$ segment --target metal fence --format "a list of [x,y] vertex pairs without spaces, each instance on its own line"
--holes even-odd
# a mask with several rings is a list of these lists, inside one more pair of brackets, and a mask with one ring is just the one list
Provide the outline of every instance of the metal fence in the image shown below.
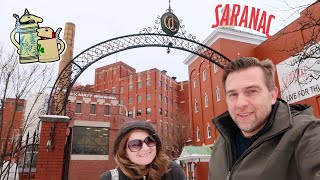
[[12,140],[8,145],[9,149],[6,153],[2,153],[4,157],[4,161],[0,165],[2,166],[0,174],[0,180],[31,180],[35,179],[36,165],[37,157],[38,153],[39,137],[39,125],[36,130],[32,133],[28,132],[26,136],[21,135],[14,138]]

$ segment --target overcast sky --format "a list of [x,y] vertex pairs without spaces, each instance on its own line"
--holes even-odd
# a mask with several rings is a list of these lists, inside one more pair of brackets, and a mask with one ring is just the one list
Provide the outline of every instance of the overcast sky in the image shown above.
[[[15,25],[15,20],[13,14],[23,15],[25,7],[32,14],[42,17],[44,20],[39,27],[49,26],[55,30],[59,27],[64,28],[65,22],[72,22],[76,24],[75,48],[74,55],[75,56],[87,48],[100,42],[119,36],[138,33],[144,28],[153,26],[158,14],[162,15],[168,7],[168,0],[116,0],[112,1],[108,0],[101,1],[97,0],[83,1],[85,0],[57,0],[53,1],[27,0],[3,0],[0,4],[0,42],[8,49],[15,48],[10,41],[9,36]],[[271,35],[278,31],[293,20],[298,17],[299,13],[294,13],[291,19],[285,20],[294,11],[282,11],[287,8],[286,3],[292,6],[296,6],[303,3],[311,3],[315,0],[285,0],[267,0],[196,0],[171,0],[171,7],[178,18],[183,20],[182,24],[185,24],[185,30],[194,35],[201,43],[214,29],[210,28],[215,21],[214,9],[219,4],[237,4],[246,5],[264,10],[269,14],[275,15],[276,19],[272,22],[270,30]],[[168,75],[178,77],[177,81],[188,80],[187,66],[183,62],[189,54],[179,50],[173,50],[168,55],[165,48],[139,48],[137,49],[121,52],[116,55],[112,55],[97,62],[84,72],[77,81],[83,84],[93,83],[94,75],[94,69],[118,61],[122,61],[135,68],[138,72],[152,68],[156,68],[160,70],[168,70]],[[63,32],[61,32],[61,39],[63,36]]]

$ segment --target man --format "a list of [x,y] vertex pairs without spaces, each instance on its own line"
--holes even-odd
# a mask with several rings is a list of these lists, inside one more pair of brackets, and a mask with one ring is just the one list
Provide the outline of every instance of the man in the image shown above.
[[312,110],[309,106],[303,105],[290,105],[281,99],[277,99],[278,91],[274,81],[274,66],[270,60],[263,61],[261,62],[255,58],[240,58],[227,65],[222,80],[226,95],[226,100],[229,111],[212,120],[220,134],[213,147],[210,162],[209,178],[212,180],[223,180],[227,179],[238,180],[311,180],[320,179],[320,121],[312,115]]

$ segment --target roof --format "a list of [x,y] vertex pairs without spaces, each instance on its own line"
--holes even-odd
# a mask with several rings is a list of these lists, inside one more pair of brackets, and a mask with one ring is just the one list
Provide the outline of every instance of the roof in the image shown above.
[[[267,39],[265,36],[263,36],[256,34],[240,30],[230,28],[226,27],[219,27],[214,29],[214,31],[201,43],[203,44],[209,47],[210,47],[219,39],[224,39],[236,41],[250,44],[259,45]],[[183,62],[184,64],[189,65],[195,61],[199,56],[195,54],[190,54]]]
[[185,146],[183,149],[181,154],[179,158],[177,159],[183,162],[209,162],[209,161],[211,154],[212,151],[210,147],[204,146]]

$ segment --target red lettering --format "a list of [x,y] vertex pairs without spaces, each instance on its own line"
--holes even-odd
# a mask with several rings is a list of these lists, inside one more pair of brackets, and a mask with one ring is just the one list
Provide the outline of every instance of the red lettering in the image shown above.
[[240,21],[238,26],[241,26],[242,22],[244,25],[245,26],[242,26],[247,28],[248,14],[248,6],[245,6],[243,11],[242,14]]
[[[252,7],[251,15],[250,20],[249,27],[247,28],[250,28],[256,30],[259,15],[260,9],[257,9],[257,13],[254,7]],[[254,27],[252,28],[252,22],[253,24]]]
[[215,10],[216,20],[216,24],[214,24],[213,23],[212,28],[215,28],[219,26],[219,8],[223,7],[222,6],[222,4],[220,4],[216,6]]
[[[241,10],[241,6],[238,4],[233,4],[232,8],[232,12],[231,9],[230,4],[226,4],[225,7],[222,7],[222,4],[220,4],[216,6],[215,11],[216,21],[213,25],[212,23],[212,28],[215,28],[219,26],[241,26],[247,28],[249,28],[255,30],[264,34],[269,38],[271,37],[269,34],[270,30],[270,26],[273,19],[275,19],[275,16],[271,14],[269,16],[266,11],[262,11],[261,16],[260,18],[259,14],[260,16],[260,10],[259,8],[251,7],[251,11],[249,16],[249,8],[248,6],[244,6],[243,10]],[[219,17],[219,10],[222,11],[221,20]],[[238,21],[238,16],[239,18],[239,24]],[[240,15],[241,12],[241,17]]]
[[225,8],[224,9],[222,17],[220,21],[220,25],[229,25],[229,15],[230,9],[229,4],[226,4]]
[[271,14],[268,19],[267,28],[266,32],[266,36],[269,38],[271,38],[271,36],[269,34],[270,26],[272,18],[273,19],[275,19],[275,16]]
[[230,21],[230,25],[237,26],[237,21],[238,23],[237,19],[240,12],[240,5],[238,4],[234,4],[232,10]]
[[259,24],[257,30],[259,32],[261,32],[260,29],[262,29],[262,32],[264,34],[265,34],[266,22],[267,21],[266,18],[266,13],[267,12],[263,11],[262,16],[261,16]]

